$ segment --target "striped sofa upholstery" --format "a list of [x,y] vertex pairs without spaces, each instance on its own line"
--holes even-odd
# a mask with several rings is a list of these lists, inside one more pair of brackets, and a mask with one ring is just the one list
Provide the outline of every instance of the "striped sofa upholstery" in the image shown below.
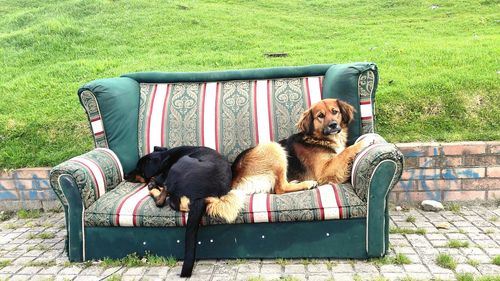
[[[270,194],[254,194],[246,197],[243,209],[234,223],[258,223],[344,219],[366,217],[366,205],[353,191],[349,184],[340,184],[338,185],[324,185],[315,189],[282,195]],[[85,224],[89,226],[117,226],[134,227],[145,226],[150,227],[185,226],[187,221],[187,213],[174,211],[169,207],[158,208],[148,194],[147,185],[126,182],[117,188],[106,194],[89,207],[85,213]],[[221,224],[226,223],[218,219],[205,216],[202,221],[203,225]]]
[[144,83],[140,84],[141,91],[138,134],[140,156],[150,153],[155,146],[172,147],[183,145],[198,145],[210,147],[225,155],[231,162],[242,151],[259,143],[282,139],[296,132],[295,124],[301,113],[307,109],[311,104],[321,100],[321,91],[323,77],[303,77],[299,78],[268,80],[227,81],[203,83],[166,83],[154,84]]

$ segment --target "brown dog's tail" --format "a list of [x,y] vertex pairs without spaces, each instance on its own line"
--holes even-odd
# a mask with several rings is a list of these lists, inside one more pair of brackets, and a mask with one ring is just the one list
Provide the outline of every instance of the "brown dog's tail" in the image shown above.
[[238,215],[239,211],[243,208],[243,204],[244,194],[242,191],[233,189],[227,194],[220,197],[208,197],[204,200],[207,203],[206,212],[209,216],[222,218],[230,223],[234,222]]

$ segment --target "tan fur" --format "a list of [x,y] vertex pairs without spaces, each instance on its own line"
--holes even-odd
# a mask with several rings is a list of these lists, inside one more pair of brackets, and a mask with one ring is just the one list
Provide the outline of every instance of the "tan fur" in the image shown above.
[[189,212],[189,208],[190,200],[188,197],[184,196],[183,195],[180,199],[180,201],[179,210],[183,212]]
[[[260,144],[246,154],[237,165],[232,188],[243,188],[253,177],[266,175],[274,176],[275,180],[274,188],[269,188],[278,194],[302,190],[313,187],[318,184],[330,183],[341,183],[349,180],[351,167],[354,158],[366,145],[363,141],[346,148],[347,136],[347,125],[352,120],[354,113],[354,108],[348,104],[339,100],[327,99],[316,103],[303,113],[298,121],[297,126],[304,135],[303,141],[309,145],[296,143],[292,146],[297,156],[306,168],[305,173],[295,178],[299,183],[287,182],[287,155],[285,149],[277,143]],[[337,122],[341,130],[337,134],[324,135],[323,130],[333,121]]]
[[253,193],[257,190],[279,194],[309,189],[317,185],[315,181],[306,181],[298,183],[292,183],[288,182],[286,173],[287,161],[287,154],[283,147],[277,143],[272,142],[268,143],[259,144],[245,155],[239,162],[236,168],[236,175],[233,179],[232,189],[241,189],[246,182],[251,182],[251,178],[256,176],[269,175],[269,177],[274,177],[274,186],[271,181],[269,187],[256,186],[250,187],[245,189],[245,193]]
[[219,197],[207,197],[205,200],[207,204],[206,212],[209,216],[222,218],[230,223],[234,222],[237,217],[239,212],[243,207],[243,194],[239,194],[240,192],[236,190],[232,190],[227,194],[223,196]]

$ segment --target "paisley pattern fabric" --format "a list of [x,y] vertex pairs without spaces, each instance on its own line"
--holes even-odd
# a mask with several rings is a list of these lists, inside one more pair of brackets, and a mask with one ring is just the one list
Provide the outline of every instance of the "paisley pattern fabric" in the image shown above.
[[[276,222],[304,221],[342,219],[366,217],[366,203],[359,199],[349,183],[340,185],[324,185],[314,189],[280,195],[272,194],[255,194],[247,196],[244,203],[244,208],[234,223],[253,223]],[[154,227],[185,226],[188,218],[187,213],[174,211],[167,205],[161,208],[156,207],[153,199],[149,196],[147,186],[135,183],[123,182],[117,188],[106,194],[87,209],[85,213],[85,224],[89,226],[127,226],[131,227],[142,226]],[[219,219],[205,216],[202,221],[203,225],[221,224],[226,223]]]
[[87,208],[95,202],[99,198],[111,190],[123,181],[123,170],[120,161],[113,151],[103,148],[97,148],[87,153],[73,158],[53,168],[50,173],[50,183],[52,188],[63,204],[67,206],[68,204],[63,192],[62,187],[59,183],[59,179],[61,175],[68,175],[74,179],[81,195],[84,207]]
[[240,152],[261,142],[283,139],[296,132],[295,125],[302,112],[309,108],[310,104],[321,100],[323,77],[303,77],[299,78],[264,80],[223,81],[219,82],[140,84],[140,102],[138,132],[138,146],[141,157],[153,151],[154,146],[173,147],[183,145],[200,145],[209,147],[218,151],[232,162]]
[[86,111],[88,116],[94,138],[95,143],[95,147],[100,148],[108,148],[108,144],[102,121],[101,115],[97,101],[96,97],[94,95],[91,91],[83,91],[80,96],[80,101],[81,99],[82,104]]
[[394,179],[399,179],[402,173],[403,167],[403,155],[395,145],[380,141],[372,145],[360,152],[357,156],[353,164],[351,181],[354,191],[360,199],[366,202],[368,192],[372,178],[373,172],[377,168],[378,164],[384,161],[393,161],[396,165],[396,172],[392,175],[386,175],[392,177],[392,186],[388,186],[390,191],[398,181]]
[[358,79],[358,92],[360,103],[361,124],[362,128],[361,134],[374,133],[375,131],[375,90],[375,74],[372,70],[368,70],[361,73]]

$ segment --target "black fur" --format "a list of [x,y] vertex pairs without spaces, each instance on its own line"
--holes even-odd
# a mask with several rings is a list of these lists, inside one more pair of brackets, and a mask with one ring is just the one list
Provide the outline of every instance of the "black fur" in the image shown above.
[[154,184],[165,187],[169,194],[169,205],[179,212],[180,198],[184,196],[190,199],[189,213],[185,235],[185,246],[184,261],[181,273],[181,277],[187,277],[191,276],[195,258],[197,234],[202,217],[206,209],[205,197],[219,197],[228,193],[231,188],[231,167],[228,161],[224,159],[221,155],[214,150],[206,147],[188,146],[181,146],[171,149],[156,147],[153,152],[141,158],[138,162],[136,169],[125,177],[132,180],[138,176],[144,178],[147,182],[154,178]]

